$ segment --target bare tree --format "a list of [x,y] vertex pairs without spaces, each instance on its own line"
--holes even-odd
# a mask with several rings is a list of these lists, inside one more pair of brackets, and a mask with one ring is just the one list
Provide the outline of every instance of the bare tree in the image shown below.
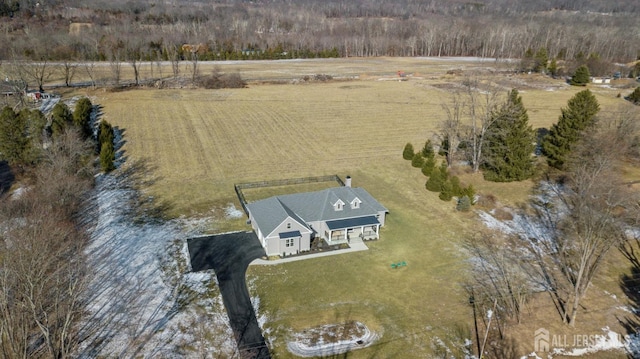
[[485,136],[494,119],[493,115],[498,103],[498,92],[492,89],[486,89],[481,94],[479,87],[479,81],[476,79],[468,79],[465,83],[466,106],[464,110],[466,115],[468,116],[467,133],[465,141],[468,145],[470,162],[474,172],[478,172],[483,160],[483,149],[485,140]]
[[444,152],[447,163],[449,167],[453,165],[460,140],[462,125],[463,108],[464,104],[459,94],[455,92],[452,96],[450,104],[442,104],[442,107],[446,114],[446,119],[441,123],[439,136],[441,141],[440,151]]
[[178,47],[174,45],[170,45],[166,47],[166,51],[168,55],[172,70],[174,79],[178,79],[179,74],[180,54],[178,50]]
[[574,150],[568,172],[562,184],[549,185],[542,188],[537,200],[531,203],[530,209],[534,215],[523,216],[528,224],[526,231],[529,237],[521,241],[529,256],[528,269],[551,296],[563,321],[574,326],[581,301],[585,296],[589,285],[603,263],[604,258],[611,248],[616,248],[626,240],[625,230],[627,221],[640,213],[638,195],[629,191],[620,178],[620,161],[626,150],[623,146],[611,146],[610,143],[625,143],[616,141],[623,134],[615,130],[606,129],[586,136],[583,142]]
[[96,75],[95,70],[96,64],[95,66],[95,61],[91,60],[86,60],[83,65],[88,77],[89,77],[92,88],[96,88]]
[[91,176],[82,169],[89,165],[87,155],[93,148],[85,146],[75,132],[71,131],[56,139],[48,149],[44,160],[34,173],[35,183],[21,196],[10,201],[5,200],[0,210],[0,223],[3,227],[0,251],[0,313],[0,347],[6,357],[13,358],[69,358],[79,343],[77,326],[84,312],[84,294],[87,272],[83,252],[86,236],[72,215],[78,211],[84,191],[88,188]]
[[498,324],[504,324],[504,319],[516,320],[519,324],[524,306],[533,290],[531,281],[520,264],[523,252],[513,245],[512,238],[503,234],[490,232],[481,232],[467,238],[463,244],[473,259],[470,276],[471,280],[469,284],[477,303],[486,306],[492,305],[494,301],[498,301],[497,310],[500,320]]
[[62,61],[62,72],[64,79],[66,88],[71,86],[71,82],[76,70],[77,70],[78,64],[74,62],[69,59],[66,59]]
[[126,52],[127,50],[127,56],[128,60],[134,71],[134,76],[135,86],[139,85],[139,81],[141,60],[141,45],[138,41],[128,42]]
[[467,79],[464,83],[464,92],[456,92],[452,94],[450,102],[441,105],[446,115],[446,120],[441,123],[439,135],[442,141],[441,151],[445,153],[447,164],[451,167],[456,157],[457,151],[461,143],[465,144],[469,162],[474,172],[478,171],[483,159],[483,148],[487,131],[493,122],[494,112],[497,107],[499,98],[497,90],[491,89],[479,90],[479,81],[475,79]]

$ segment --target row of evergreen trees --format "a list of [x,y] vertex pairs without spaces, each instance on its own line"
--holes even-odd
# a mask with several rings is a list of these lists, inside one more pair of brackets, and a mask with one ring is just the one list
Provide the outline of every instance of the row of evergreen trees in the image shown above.
[[472,185],[464,187],[457,176],[453,176],[449,173],[446,161],[442,161],[439,167],[436,167],[436,161],[434,147],[430,140],[427,140],[423,148],[419,151],[414,153],[414,146],[410,143],[406,143],[403,153],[403,158],[410,161],[413,167],[421,168],[421,172],[429,178],[425,184],[426,189],[430,191],[439,193],[439,198],[444,201],[449,201],[454,197],[458,198],[457,210],[467,211],[475,201],[475,191]]
[[[77,130],[83,140],[90,142],[94,134],[92,117],[93,105],[88,98],[84,97],[77,101],[73,112],[64,102],[59,102],[53,108],[49,119],[39,110],[24,109],[18,112],[7,106],[0,111],[0,159],[5,160],[13,167],[19,169],[35,165],[41,158],[42,151],[47,142],[55,141],[61,134],[68,130]],[[100,125],[97,138],[101,161],[101,169],[107,173],[115,168],[114,132],[112,127],[103,120]]]
[[[486,180],[500,182],[522,181],[530,178],[536,174],[536,158],[534,154],[538,143],[540,152],[546,157],[547,164],[551,167],[562,170],[571,148],[582,136],[584,132],[590,130],[596,123],[596,116],[600,108],[595,96],[587,89],[579,92],[568,101],[567,107],[562,109],[558,122],[552,126],[548,133],[537,142],[536,133],[529,124],[528,114],[518,90],[510,91],[505,102],[492,113],[492,121],[484,136],[483,159],[480,167]],[[431,141],[427,141],[423,149],[416,153],[411,143],[406,144],[403,153],[403,158],[411,161],[414,167],[420,167],[425,175],[430,177],[426,184],[428,190],[440,192],[440,198],[447,201],[456,196],[460,199],[466,195],[472,203],[475,195],[472,187],[463,188],[457,177],[448,175],[446,161],[436,168],[435,154]]]

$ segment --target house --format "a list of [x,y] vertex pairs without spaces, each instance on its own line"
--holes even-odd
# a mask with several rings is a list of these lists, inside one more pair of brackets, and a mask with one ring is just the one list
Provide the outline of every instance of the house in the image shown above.
[[320,238],[330,245],[350,242],[352,240],[366,240],[379,238],[380,227],[384,225],[388,210],[377,201],[363,188],[351,187],[351,180],[348,176],[344,186],[326,189],[320,191],[276,196],[246,204],[249,220],[257,236],[268,255],[290,255],[310,250],[311,240],[315,238]]

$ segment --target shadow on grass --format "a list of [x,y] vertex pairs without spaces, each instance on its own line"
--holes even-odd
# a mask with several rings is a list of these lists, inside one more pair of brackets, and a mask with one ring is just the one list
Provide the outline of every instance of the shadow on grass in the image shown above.
[[6,161],[0,161],[0,194],[1,194],[9,190],[15,180],[15,176],[10,167]]
[[[621,253],[624,255],[631,265],[631,270],[630,274],[624,274],[620,276],[619,285],[627,297],[629,302],[628,306],[630,311],[634,315],[621,317],[617,317],[618,321],[624,328],[628,337],[637,337],[640,327],[640,237],[625,242],[620,248]],[[635,339],[628,346],[627,357],[632,358],[637,358],[640,353],[640,346]]]

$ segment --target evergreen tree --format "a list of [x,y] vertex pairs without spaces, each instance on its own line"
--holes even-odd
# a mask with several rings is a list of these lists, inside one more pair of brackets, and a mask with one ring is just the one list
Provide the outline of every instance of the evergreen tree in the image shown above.
[[576,86],[586,86],[590,81],[590,73],[588,67],[585,65],[581,65],[583,66],[578,67],[575,72],[571,79],[570,84]]
[[550,166],[560,169],[562,169],[567,155],[571,149],[572,145],[579,140],[582,132],[595,125],[596,119],[596,115],[600,108],[595,96],[588,90],[583,90],[570,99],[567,107],[562,109],[562,113],[559,119],[558,123],[554,124],[547,135],[543,138],[542,145],[542,152],[547,157],[547,161]]
[[109,142],[105,142],[101,144],[100,157],[100,161],[102,170],[106,173],[113,171],[115,168],[114,160],[115,162],[115,152],[114,148],[113,143]]
[[414,154],[414,149],[412,144],[411,143],[407,143],[404,148],[403,153],[403,158],[406,160],[413,160]]
[[425,185],[426,189],[433,192],[439,192],[442,190],[442,186],[444,182],[441,171],[438,169],[434,169],[431,174],[431,175]]
[[114,138],[113,129],[110,123],[103,119],[100,123],[98,133],[98,140],[101,144],[108,141],[112,143]]
[[11,165],[24,166],[34,163],[37,159],[41,147],[37,145],[39,143],[44,125],[44,118],[40,111],[36,110],[32,111],[25,109],[16,114],[12,108],[6,106],[0,113],[0,158],[7,160]]
[[548,67],[548,70],[551,75],[555,77],[558,73],[558,67],[556,58],[553,58],[550,63]]
[[472,205],[473,204],[474,204],[475,195],[476,195],[475,189],[470,183],[467,187],[462,190],[462,196],[467,196],[470,200]]
[[445,181],[442,183],[441,190],[439,196],[440,199],[444,201],[450,201],[454,195],[453,191],[454,193],[453,185],[451,181]]
[[411,163],[413,167],[420,168],[423,166],[424,162],[424,158],[423,158],[421,153],[419,152],[415,154],[414,155],[412,159],[412,163]]
[[421,151],[422,156],[426,159],[434,158],[435,157],[435,153],[433,145],[431,141],[432,140],[427,140],[422,150]]
[[506,102],[493,114],[494,119],[486,134],[485,151],[484,161],[482,166],[485,179],[498,182],[520,181],[531,177],[534,172],[534,165],[533,154],[535,147],[535,133],[529,124],[528,114],[516,89],[510,92]]
[[73,123],[73,115],[67,105],[62,102],[58,102],[54,107],[52,111],[52,119],[51,130],[54,136],[56,136],[64,132],[67,127]]
[[75,126],[79,128],[84,138],[89,138],[93,133],[91,126],[91,113],[93,109],[93,106],[91,102],[87,97],[83,97],[76,103],[75,108],[73,114],[73,121]]
[[547,65],[549,60],[546,48],[542,47],[536,53],[534,59],[534,70],[535,72],[544,73],[547,71]]
[[430,176],[433,171],[434,171],[436,163],[435,158],[436,157],[432,157],[426,159],[421,169],[422,173],[426,176]]
[[625,99],[637,105],[640,105],[640,86],[636,88],[629,96],[625,97]]

